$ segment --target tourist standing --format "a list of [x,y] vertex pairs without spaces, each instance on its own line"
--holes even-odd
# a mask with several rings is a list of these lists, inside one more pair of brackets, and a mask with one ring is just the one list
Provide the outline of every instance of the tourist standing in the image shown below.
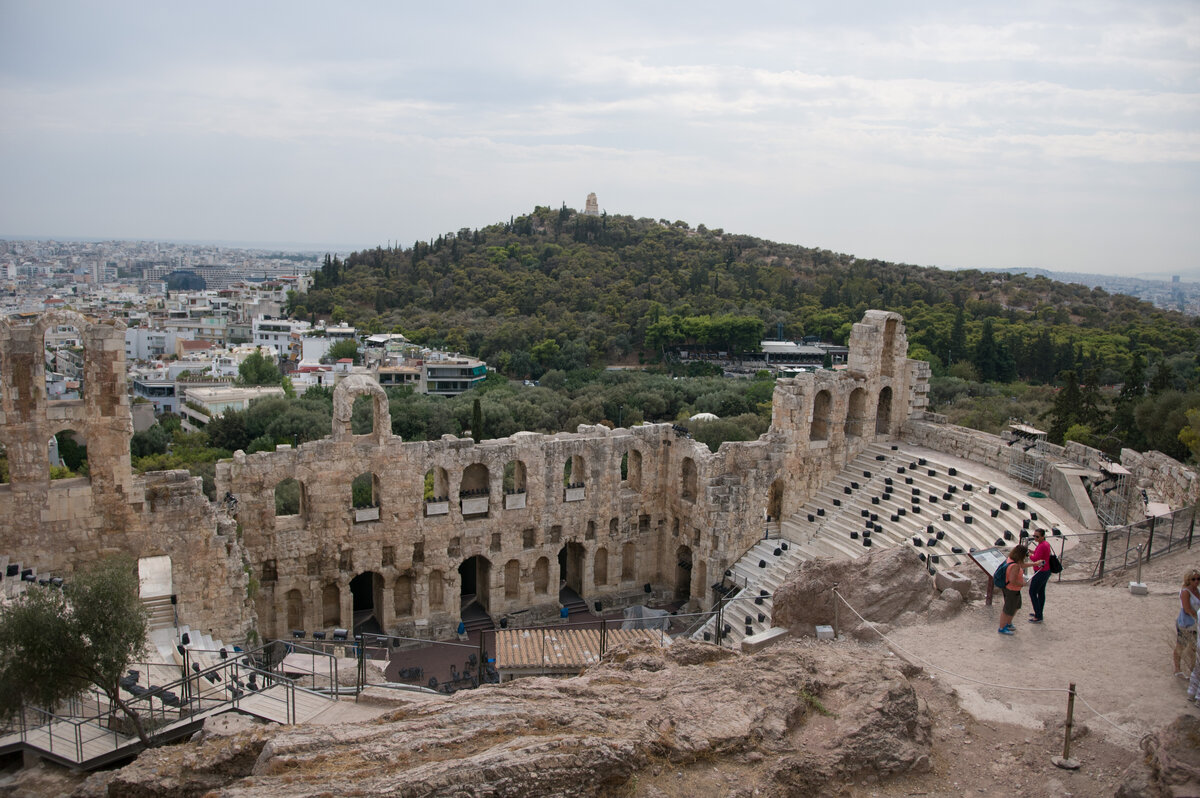
[[1021,590],[1025,583],[1023,570],[1028,556],[1028,550],[1026,546],[1018,544],[1010,551],[1005,563],[1004,607],[1001,616],[1001,624],[997,632],[1006,635],[1013,635],[1016,631],[1011,622],[1016,613],[1021,608]]
[[[1197,644],[1197,614],[1200,609],[1200,571],[1192,569],[1185,575],[1180,592],[1180,609],[1176,622],[1177,637],[1173,655],[1175,675],[1183,678],[1194,669]],[[1189,686],[1189,697],[1196,697],[1193,688]]]
[[1029,619],[1029,623],[1041,623],[1043,619],[1043,614],[1046,592],[1046,587],[1051,574],[1050,567],[1051,547],[1046,538],[1046,530],[1039,528],[1033,532],[1034,547],[1030,557],[1034,572],[1029,584],[1029,593],[1033,610]]

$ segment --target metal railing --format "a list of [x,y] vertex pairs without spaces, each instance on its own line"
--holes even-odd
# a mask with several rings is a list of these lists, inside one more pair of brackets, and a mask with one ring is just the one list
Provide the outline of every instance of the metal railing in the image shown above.
[[1156,558],[1191,547],[1195,530],[1197,506],[1190,506],[1161,515],[1150,517],[1136,523],[1099,532],[1070,535],[1081,544],[1073,550],[1069,562],[1064,560],[1064,571],[1058,575],[1058,581],[1091,581],[1132,568]]

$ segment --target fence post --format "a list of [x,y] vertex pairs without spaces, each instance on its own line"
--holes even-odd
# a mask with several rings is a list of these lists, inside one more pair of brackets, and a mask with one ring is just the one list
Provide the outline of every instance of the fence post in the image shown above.
[[1106,528],[1103,533],[1102,538],[1102,542],[1098,568],[1097,578],[1103,578],[1104,574],[1104,569],[1107,553],[1109,534],[1109,530]]
[[1060,768],[1074,770],[1079,769],[1080,765],[1076,760],[1071,759],[1070,754],[1071,737],[1073,725],[1073,708],[1075,696],[1075,683],[1070,683],[1068,701],[1063,754],[1061,757],[1052,757],[1053,764]]
[[1145,560],[1148,562],[1152,555],[1152,547],[1156,522],[1156,516],[1151,516],[1150,519],[1148,539],[1146,545],[1146,555]]
[[839,596],[838,591],[839,583],[835,582],[833,585],[833,602],[834,606],[833,625],[834,639],[836,640],[840,636],[839,619]]

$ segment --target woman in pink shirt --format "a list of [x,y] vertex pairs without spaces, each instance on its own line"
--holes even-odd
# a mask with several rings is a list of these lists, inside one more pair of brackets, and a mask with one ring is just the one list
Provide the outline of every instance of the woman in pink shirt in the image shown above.
[[1033,534],[1034,546],[1030,557],[1031,563],[1034,567],[1034,572],[1029,585],[1029,593],[1033,609],[1029,619],[1029,623],[1042,623],[1046,586],[1051,575],[1049,562],[1052,554],[1052,549],[1046,538],[1046,529],[1037,528]]

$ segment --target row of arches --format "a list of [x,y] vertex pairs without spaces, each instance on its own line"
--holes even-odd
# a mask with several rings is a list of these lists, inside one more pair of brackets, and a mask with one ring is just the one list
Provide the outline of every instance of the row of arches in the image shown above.
[[[300,588],[287,589],[280,602],[285,629],[328,628],[362,628],[373,621],[378,632],[386,590],[390,587],[391,603],[385,616],[395,624],[413,619],[418,611],[417,592],[424,593],[424,608],[430,613],[461,612],[475,602],[487,613],[497,609],[491,605],[496,597],[504,600],[503,612],[518,609],[513,603],[527,596],[535,603],[558,600],[560,588],[568,588],[582,596],[599,595],[623,588],[630,590],[646,577],[641,571],[636,543],[626,542],[619,548],[619,555],[602,546],[589,554],[582,544],[572,541],[560,548],[556,563],[546,556],[538,557],[526,572],[518,559],[508,559],[496,575],[493,563],[483,554],[466,558],[457,567],[458,595],[454,605],[447,604],[448,573],[437,568],[420,575],[405,573],[389,577],[371,570],[357,574],[344,588],[339,583],[325,583],[314,607]],[[707,569],[703,561],[694,564],[691,547],[683,545],[676,547],[671,587],[676,598],[685,601],[692,596],[693,570],[703,586]],[[342,603],[346,590],[349,594],[348,606]],[[590,562],[590,580],[584,582]],[[344,617],[348,608],[352,617]],[[493,583],[498,576],[500,584]]]
[[[879,391],[872,426],[868,404],[868,391],[862,387],[855,388],[849,396],[846,415],[841,421],[845,437],[850,438],[866,437],[872,428],[876,435],[891,434],[892,390],[890,386],[885,386]],[[834,417],[832,393],[827,389],[822,389],[814,396],[812,418],[809,431],[809,440],[813,442],[828,441],[839,421]]]
[[[490,513],[491,473],[484,463],[472,463],[463,470],[458,491],[461,512],[464,517],[485,517]],[[354,511],[356,523],[380,519],[381,495],[381,480],[378,474],[368,471],[353,477],[349,487],[349,508]],[[277,518],[307,515],[307,490],[303,481],[290,477],[277,482],[274,487],[274,514]],[[444,468],[434,467],[425,474],[423,485],[423,499],[426,517],[449,514],[450,492],[448,476]],[[527,490],[526,464],[517,459],[505,464],[502,482],[505,497],[503,509],[520,509],[525,507],[524,496]],[[574,454],[566,462],[563,473],[563,501],[572,501],[579,498],[585,483],[577,481],[576,475],[584,473],[583,457]],[[622,484],[640,491],[642,456],[639,450],[630,449],[624,453],[621,462]],[[684,457],[681,464],[680,495],[685,501],[695,501],[698,494],[698,469],[692,457]]]

